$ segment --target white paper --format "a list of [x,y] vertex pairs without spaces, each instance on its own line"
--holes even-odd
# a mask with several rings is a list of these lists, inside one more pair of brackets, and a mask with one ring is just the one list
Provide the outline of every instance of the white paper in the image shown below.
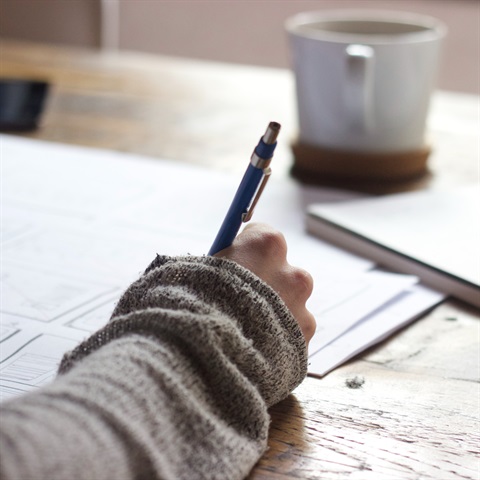
[[417,278],[412,276],[391,274],[377,271],[373,271],[357,275],[350,275],[346,277],[328,277],[323,279],[323,284],[317,285],[317,294],[311,298],[307,305],[317,320],[317,331],[309,346],[309,354],[313,355],[319,350],[334,341],[363,318],[382,307],[417,282]]
[[418,317],[422,313],[435,306],[443,300],[444,295],[420,285],[416,285],[407,290],[380,309],[365,317],[352,328],[347,331],[335,341],[316,351],[314,355],[310,355],[308,371],[310,375],[323,376],[338,366],[342,364],[367,348],[379,342]]

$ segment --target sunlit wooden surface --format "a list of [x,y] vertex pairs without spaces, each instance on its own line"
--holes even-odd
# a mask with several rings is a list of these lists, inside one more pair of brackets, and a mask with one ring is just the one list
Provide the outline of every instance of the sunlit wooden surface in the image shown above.
[[[250,479],[480,479],[480,312],[456,301],[448,301],[400,333],[322,379],[309,378],[286,400],[272,409],[270,448],[251,474]],[[207,63],[135,54],[102,53],[73,49],[24,44],[2,40],[0,54],[0,76],[5,77],[40,78],[49,80],[53,86],[41,129],[25,135],[39,139],[140,153],[159,158],[165,157],[241,173],[252,148],[252,138],[256,139],[269,120],[281,121],[283,130],[275,162],[275,175],[288,175],[292,159],[289,145],[296,133],[293,80],[289,71]],[[434,96],[429,133],[434,152],[430,160],[431,174],[407,188],[435,188],[479,182],[479,98],[472,96],[440,92]],[[349,388],[346,381],[356,377],[364,381],[360,388]]]

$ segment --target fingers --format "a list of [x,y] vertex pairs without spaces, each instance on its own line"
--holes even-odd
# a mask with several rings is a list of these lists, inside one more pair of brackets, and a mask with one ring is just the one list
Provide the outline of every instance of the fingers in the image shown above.
[[236,238],[231,246],[217,253],[216,256],[229,258],[245,267],[270,284],[272,279],[270,277],[277,273],[280,266],[286,264],[287,245],[285,239],[281,233],[264,224],[249,224]]
[[313,315],[306,308],[300,313],[294,314],[294,316],[299,325],[306,342],[307,346],[314,335],[316,330],[316,321]]
[[250,270],[273,288],[280,296],[297,320],[307,342],[311,339],[314,333],[316,324],[313,315],[306,309],[306,302],[312,293],[313,289],[313,280],[310,274],[303,269],[289,265],[287,261],[287,242],[281,233],[265,224],[253,223],[246,226],[243,231],[239,234],[231,246],[217,253],[216,256],[228,258]]
[[315,332],[316,326],[316,322],[313,316],[306,307],[306,303],[313,291],[314,284],[312,276],[304,269],[292,266],[287,264],[287,266],[281,274],[283,278],[277,284],[282,286],[282,290],[277,291],[298,322],[307,343],[311,340]]
[[294,293],[296,294],[296,299],[302,302],[306,302],[311,295],[313,291],[314,283],[312,276],[304,269],[287,264],[287,270],[288,281],[291,285],[291,288],[287,291],[287,295]]
[[235,241],[236,246],[244,248],[252,256],[256,258],[261,258],[270,263],[281,261],[286,262],[287,250],[287,245],[283,234],[267,225],[258,223],[259,224],[249,224],[240,234]]

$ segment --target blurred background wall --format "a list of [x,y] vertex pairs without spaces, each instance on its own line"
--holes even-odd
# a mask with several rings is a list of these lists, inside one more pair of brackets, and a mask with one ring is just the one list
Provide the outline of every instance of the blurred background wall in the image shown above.
[[277,67],[289,67],[289,58],[287,40],[283,26],[286,18],[299,11],[347,8],[376,8],[416,12],[434,16],[444,21],[449,27],[449,34],[445,44],[438,86],[443,89],[480,94],[480,0],[319,0],[315,1],[269,0],[19,0],[0,0],[0,37],[100,48],[132,50],[210,60]]

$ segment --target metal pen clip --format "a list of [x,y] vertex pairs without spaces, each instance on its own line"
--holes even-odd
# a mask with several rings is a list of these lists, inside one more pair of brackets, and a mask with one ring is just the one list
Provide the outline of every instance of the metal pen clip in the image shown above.
[[263,170],[264,175],[262,181],[257,190],[255,197],[252,202],[249,208],[246,212],[242,214],[242,222],[245,223],[249,221],[252,218],[255,207],[268,181],[271,175],[272,171],[270,167],[268,167]]

